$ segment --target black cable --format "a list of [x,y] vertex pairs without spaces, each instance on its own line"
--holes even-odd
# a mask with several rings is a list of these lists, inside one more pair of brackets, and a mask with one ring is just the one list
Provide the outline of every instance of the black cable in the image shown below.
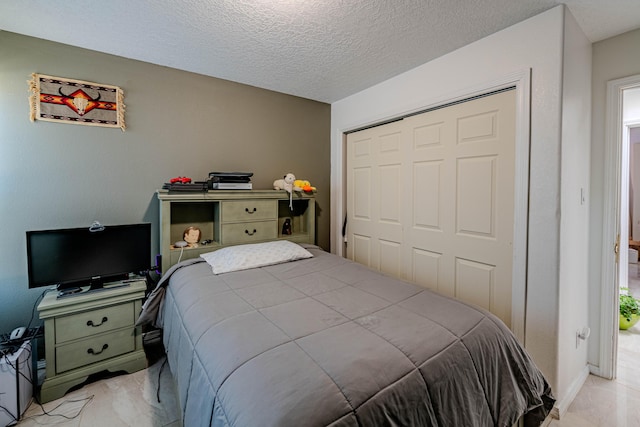
[[[8,366],[13,369],[16,374],[16,382],[21,377],[28,381],[32,388],[34,390],[33,370],[31,361],[32,353],[32,344],[25,351],[27,352],[25,361],[20,362],[20,356],[17,357],[14,364],[9,358],[9,357],[20,350],[23,346],[25,340],[15,344],[16,345],[12,345],[10,349],[2,354],[2,357]],[[30,331],[30,327],[33,321],[35,314],[35,310],[39,302],[50,289],[46,289],[36,300],[33,305],[30,321],[26,328],[26,331]],[[5,406],[0,406],[0,408],[12,417],[15,423],[19,420],[21,415],[21,408],[17,408],[18,413],[16,418]],[[28,368],[30,376],[25,375],[21,368],[26,365]],[[31,339],[32,337],[27,338]]]
[[[5,359],[6,364],[10,366],[15,371],[17,375],[21,375],[25,379],[33,386],[34,384],[33,380],[25,375],[20,369],[19,362],[20,364],[19,357],[18,357],[15,364],[12,363],[7,356]],[[32,369],[32,364],[30,363],[31,359],[32,351],[30,345],[29,350],[24,349],[27,354],[27,359],[22,362],[22,364],[28,366],[31,375],[33,374]],[[18,351],[22,346],[18,347],[12,354]]]
[[159,371],[158,378],[157,397],[158,404],[159,403],[161,403],[160,397],[161,377],[163,369],[167,362],[167,358],[165,355],[165,359],[162,364]]
[[5,407],[1,405],[0,406],[0,410],[4,411],[7,414],[12,418],[12,420],[9,424],[17,422],[20,419],[16,417],[10,410]]
[[[82,412],[87,405],[94,399],[95,395],[91,395],[82,399],[78,399],[66,400],[60,403],[49,411],[45,411],[43,404],[39,400],[34,398],[34,400],[40,407],[43,413],[30,416],[24,419],[33,419],[41,416],[46,415],[51,417],[56,416],[64,418],[70,420],[77,418]],[[68,403],[72,403],[83,402],[85,402],[79,410],[78,413],[70,417],[63,414],[56,414],[52,412],[59,408],[63,405]]]
[[25,331],[29,331],[35,315],[35,310],[37,306],[37,305],[44,297],[46,293],[52,290],[53,289],[49,288],[42,292],[42,293],[36,300],[33,305],[32,310],[31,317],[28,324]]
[[[32,379],[28,377],[19,369],[21,364],[24,365],[26,364],[29,368],[30,373],[32,373],[32,367],[30,362],[32,353],[31,350],[31,346],[29,346],[29,349],[24,349],[25,352],[27,352],[25,361],[20,362],[21,355],[17,357],[14,364],[9,358],[9,356],[17,352],[23,346],[21,345],[16,349],[12,349],[12,352],[3,356],[5,362],[9,367],[13,369],[16,374],[16,381],[19,381],[19,375],[28,381],[31,385],[33,391],[33,383]],[[11,422],[16,422],[20,420],[21,413],[21,409],[18,404],[17,410],[17,414],[13,415],[6,407],[0,405],[0,409],[6,412],[14,420]]]
[[[39,405],[43,413],[27,417],[24,419],[33,419],[45,415],[52,417],[55,416],[64,418],[70,420],[77,418],[88,404],[94,399],[94,394],[83,399],[65,400],[48,412],[34,393],[34,402]],[[6,362],[16,373],[16,381],[20,375],[29,382],[33,389],[37,383],[37,378],[33,378],[33,371],[32,364],[30,363],[33,352],[31,345],[28,350],[26,348],[27,356],[24,361],[20,361],[19,355],[14,364],[8,357],[21,349],[24,342],[24,340],[10,349],[10,352],[2,355]],[[52,413],[66,403],[85,402],[76,414],[72,416],[67,416],[63,414]],[[33,304],[31,317],[25,330],[29,331],[35,315],[35,310],[38,304],[44,297],[47,292],[54,290],[50,288],[43,291]],[[21,414],[18,414],[18,419],[5,407],[0,405],[0,409],[6,412],[12,419],[11,423],[18,422]],[[22,364],[28,366],[31,377],[30,379],[20,368]],[[29,337],[30,340],[36,337]],[[19,413],[21,408],[17,408]]]
[[[40,407],[43,413],[24,418],[29,419],[45,415],[50,416],[58,416],[70,420],[77,418],[94,397],[94,395],[92,395],[82,399],[70,400],[66,400],[55,407],[50,411],[46,411],[45,408],[34,393],[34,400]],[[61,414],[57,414],[51,413],[66,403],[73,403],[86,401],[79,410],[77,414],[71,417]],[[16,373],[24,378],[34,387],[35,381],[32,375],[31,379],[23,373],[19,368],[21,363],[18,356],[15,364],[6,357],[6,362]],[[30,347],[29,350],[24,350],[28,352],[27,357],[22,363],[28,366],[31,374],[33,374],[32,370],[32,366],[30,362],[32,351]],[[8,409],[3,406],[0,406],[0,410],[3,410],[13,418],[13,422],[19,421],[20,413],[17,419]],[[20,412],[20,408],[16,409]]]

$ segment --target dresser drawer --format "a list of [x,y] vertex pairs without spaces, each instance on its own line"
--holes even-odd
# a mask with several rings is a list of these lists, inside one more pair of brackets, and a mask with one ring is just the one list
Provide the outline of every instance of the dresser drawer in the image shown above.
[[242,200],[238,201],[228,201],[222,202],[222,223],[233,222],[250,221],[270,219],[277,219],[277,200]]
[[135,350],[135,331],[132,327],[123,330],[99,335],[79,341],[57,347],[56,350],[56,372],[57,374],[127,353]]
[[222,227],[223,244],[249,243],[270,240],[277,238],[277,220],[267,221],[232,224],[224,224]]
[[123,304],[115,305],[94,310],[66,316],[59,317],[55,319],[56,343],[62,343],[118,329],[127,326],[133,327],[135,321],[134,302],[129,302]]

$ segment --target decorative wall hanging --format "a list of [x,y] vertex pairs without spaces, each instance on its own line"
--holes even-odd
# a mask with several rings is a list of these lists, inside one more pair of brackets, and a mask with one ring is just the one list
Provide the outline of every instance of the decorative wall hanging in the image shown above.
[[123,91],[119,87],[108,85],[33,73],[29,81],[30,121],[38,120],[119,128],[125,130],[124,114],[125,108]]

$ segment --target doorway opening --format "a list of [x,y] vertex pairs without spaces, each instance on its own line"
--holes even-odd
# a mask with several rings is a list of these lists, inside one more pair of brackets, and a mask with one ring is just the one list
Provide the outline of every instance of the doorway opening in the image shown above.
[[[626,246],[623,250],[628,254],[628,262],[624,265],[620,265],[620,293],[627,293],[636,299],[640,299],[640,271],[638,261],[638,250],[640,250],[640,87],[637,88],[627,89],[623,92],[623,119],[622,142],[626,149],[622,151],[628,153],[628,184],[627,199],[628,210],[623,208],[626,203],[622,203],[621,208],[622,217],[628,225],[628,239],[625,239]],[[618,344],[616,350],[616,370],[615,375],[618,383],[633,387],[637,386],[640,369],[636,361],[640,347],[640,325],[636,325],[618,332]],[[625,322],[620,318],[621,325]],[[625,179],[624,175],[621,179]]]
[[[604,247],[602,267],[601,318],[600,375],[612,379],[616,378],[617,372],[619,337],[618,333],[619,323],[619,301],[620,287],[629,287],[629,243],[633,236],[634,225],[639,226],[636,234],[640,235],[640,206],[634,210],[630,202],[637,204],[640,200],[640,192],[634,197],[632,180],[635,174],[636,179],[640,177],[640,163],[637,171],[632,169],[630,159],[639,155],[634,151],[640,152],[640,144],[637,150],[631,148],[632,141],[640,131],[640,74],[618,80],[610,81],[607,86],[607,124],[606,128],[607,146],[605,168],[605,190],[603,228],[603,237]],[[612,242],[613,251],[606,250],[609,246],[608,242]]]

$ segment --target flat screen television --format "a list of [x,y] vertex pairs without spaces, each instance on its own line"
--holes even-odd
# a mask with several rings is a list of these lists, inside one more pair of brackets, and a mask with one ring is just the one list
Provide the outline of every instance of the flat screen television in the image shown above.
[[151,223],[134,224],[103,226],[94,224],[90,227],[30,231],[26,232],[28,275],[28,288],[35,288],[55,285],[62,293],[72,293],[86,286],[95,289],[103,287],[104,283],[127,279],[130,273],[142,274],[151,268]]

